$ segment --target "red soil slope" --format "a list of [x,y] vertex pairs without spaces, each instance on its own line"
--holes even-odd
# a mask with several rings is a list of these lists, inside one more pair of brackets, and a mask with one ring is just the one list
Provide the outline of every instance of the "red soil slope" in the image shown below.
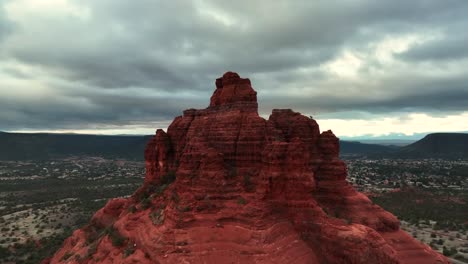
[[396,217],[374,204],[364,195],[355,191],[346,180],[347,173],[345,163],[338,158],[339,148],[338,140],[331,131],[321,133],[316,121],[291,110],[274,110],[267,121],[259,116],[256,95],[248,79],[242,79],[234,72],[228,72],[216,81],[216,88],[209,107],[201,110],[189,109],[175,119],[166,132],[159,130],[147,146],[145,153],[147,171],[144,185],[130,198],[112,200],[94,215],[89,225],[73,234],[47,263],[283,263],[449,263],[444,257],[412,238],[400,229]]

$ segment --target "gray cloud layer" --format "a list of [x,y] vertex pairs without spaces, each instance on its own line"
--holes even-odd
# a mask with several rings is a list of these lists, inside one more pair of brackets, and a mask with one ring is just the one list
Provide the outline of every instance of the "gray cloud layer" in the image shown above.
[[0,5],[0,43],[4,40],[11,31],[12,29],[12,25],[10,22],[6,17],[5,10],[2,8],[4,7]]
[[[186,108],[206,106],[214,87],[214,79],[229,69],[250,78],[258,92],[263,114],[275,107],[289,107],[308,113],[325,113],[331,115],[345,111],[359,111],[374,114],[422,111],[432,113],[468,111],[468,76],[462,69],[468,66],[467,38],[462,29],[468,28],[468,2],[464,0],[370,1],[253,1],[160,1],[147,0],[135,1],[87,1],[69,0],[65,6],[30,7],[34,1],[12,0],[0,4],[0,90],[0,130],[27,129],[76,129],[89,126],[129,124],[133,122],[169,120]],[[344,73],[335,72],[335,62],[344,57]],[[356,67],[344,54],[350,54],[361,62]],[[401,44],[408,46],[400,51],[392,49]],[[413,43],[400,44],[413,37]]]

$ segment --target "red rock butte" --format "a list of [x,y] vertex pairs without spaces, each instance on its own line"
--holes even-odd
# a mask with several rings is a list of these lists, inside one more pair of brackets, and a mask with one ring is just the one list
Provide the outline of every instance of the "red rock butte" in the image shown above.
[[165,133],[159,129],[147,145],[145,152],[146,172],[144,184],[131,197],[112,199],[94,215],[88,225],[74,232],[52,258],[43,263],[305,263],[449,263],[447,259],[401,230],[397,218],[373,203],[364,195],[358,192],[346,181],[347,171],[345,163],[339,159],[339,141],[331,131],[321,132],[315,120],[288,109],[275,109],[267,121],[258,115],[257,97],[249,79],[243,79],[236,73],[228,72],[215,81],[216,87],[208,108],[200,110],[190,109],[174,120]]

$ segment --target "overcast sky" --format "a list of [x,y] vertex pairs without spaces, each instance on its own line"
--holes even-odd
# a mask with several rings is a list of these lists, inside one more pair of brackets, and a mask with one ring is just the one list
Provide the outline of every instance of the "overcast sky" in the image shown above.
[[213,91],[215,78],[230,70],[250,79],[258,94],[261,115],[267,118],[273,108],[290,108],[317,119],[322,130],[332,129],[339,136],[346,137],[367,135],[379,136],[397,133],[410,134],[440,131],[468,131],[468,0],[312,1],[240,1],[70,0],[0,0],[0,131],[46,131],[115,134],[153,134],[156,128],[164,128],[186,108],[205,108]]

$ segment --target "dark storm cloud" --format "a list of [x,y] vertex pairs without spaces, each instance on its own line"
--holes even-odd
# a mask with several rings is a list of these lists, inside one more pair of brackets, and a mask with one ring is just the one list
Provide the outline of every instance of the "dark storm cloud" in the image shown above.
[[[53,96],[39,100],[25,92],[18,98],[0,98],[0,129],[18,129],[24,127],[40,129],[78,128],[82,125],[123,124],[139,121],[171,119],[187,107],[205,107],[214,88],[214,79],[227,70],[238,71],[242,76],[251,78],[254,88],[258,90],[262,113],[267,113],[271,108],[288,107],[307,112],[322,112],[329,113],[353,110],[368,112],[437,111],[466,111],[467,93],[463,74],[455,74],[432,76],[429,68],[424,75],[419,72],[400,72],[387,66],[385,62],[366,61],[368,67],[360,70],[360,81],[355,83],[343,80],[324,69],[325,65],[338,57],[345,51],[354,49],[370,53],[369,43],[377,43],[388,37],[437,31],[441,34],[440,38],[414,45],[394,58],[410,64],[407,69],[419,69],[420,62],[436,62],[441,59],[456,60],[467,56],[466,37],[459,30],[468,26],[468,2],[464,0],[366,1],[224,1],[117,1],[113,0],[91,1],[69,1],[71,14],[65,10],[41,16],[40,10],[23,16],[13,13],[3,13],[0,3],[0,55],[20,66],[0,66],[0,73],[17,80],[31,80],[23,85],[35,89],[35,78],[54,92]],[[380,67],[388,74],[376,76],[372,71]],[[28,71],[40,71],[40,78]],[[303,94],[290,92],[299,89],[305,90]],[[14,80],[7,83],[14,90]],[[26,7],[18,6],[18,13]],[[460,66],[468,64],[459,60]],[[1,38],[9,31],[8,38]],[[4,5],[16,2],[8,1]]]
[[[305,95],[293,96],[289,96],[285,95],[281,97],[265,95],[260,101],[262,106],[262,113],[267,116],[271,108],[292,108],[298,111],[315,116],[316,115],[344,119],[353,119],[365,117],[367,115],[360,113],[358,117],[355,112],[349,115],[343,112],[350,111],[348,112],[358,111],[370,113],[367,117],[371,117],[371,115],[384,115],[393,112],[403,113],[420,112],[430,112],[432,116],[438,115],[438,112],[445,114],[466,111],[468,103],[468,76],[462,75],[457,77],[447,78],[421,77],[406,75],[401,75],[386,79],[383,82],[388,84],[385,88],[394,90],[381,95],[372,96],[369,94],[363,94],[358,91],[347,93],[325,93],[320,96],[309,96]],[[376,87],[361,85],[362,91],[369,91],[376,90]]]
[[433,41],[419,45],[414,49],[408,51],[400,56],[404,59],[418,61],[433,61],[437,62],[443,60],[457,60],[468,57],[468,36],[462,33],[463,31],[457,32],[451,32],[451,34],[447,36],[447,39],[441,39]]
[[[205,76],[224,69],[241,69],[247,73],[274,72],[320,63],[334,56],[344,44],[352,38],[358,38],[361,43],[371,37],[361,32],[368,28],[391,28],[394,22],[400,27],[411,27],[414,21],[427,21],[429,16],[433,24],[458,10],[458,3],[442,4],[438,1],[415,1],[410,8],[397,1],[383,3],[363,2],[359,5],[347,2],[324,5],[283,2],[276,4],[253,4],[248,1],[231,3],[227,1],[214,1],[208,6],[197,6],[186,1],[178,2],[141,1],[137,2],[119,1],[100,1],[95,3],[89,2],[92,14],[88,21],[77,20],[53,26],[54,30],[46,31],[30,40],[32,44],[12,48],[11,52],[13,56],[27,63],[32,63],[47,67],[59,68],[78,80],[89,81],[99,87],[151,86],[163,89],[185,89],[197,79],[190,75],[198,75],[206,82]],[[240,25],[226,26],[203,13],[203,9],[223,16],[227,12]],[[196,82],[193,88],[201,88]]]
[[[440,28],[441,35],[430,41],[422,43],[402,54],[401,53],[401,58],[408,60],[421,61],[430,61],[439,62],[445,60],[459,60],[468,57],[468,36],[465,32],[467,27],[468,21],[467,17],[460,16],[460,19],[455,19],[447,20],[445,25]],[[462,12],[468,12],[468,6],[459,7]]]
[[7,130],[14,130],[20,127],[28,129],[44,129],[45,126],[49,129],[85,129],[96,126],[97,124],[128,125],[135,121],[143,122],[162,121],[172,120],[176,115],[181,115],[183,108],[181,105],[195,105],[204,106],[204,102],[200,102],[195,99],[189,100],[182,100],[178,98],[160,98],[126,95],[127,96],[95,93],[91,92],[84,95],[69,94],[58,97],[52,98],[48,101],[31,99],[26,101],[22,101],[21,104],[0,98],[0,119],[4,121],[2,125],[2,129]]

